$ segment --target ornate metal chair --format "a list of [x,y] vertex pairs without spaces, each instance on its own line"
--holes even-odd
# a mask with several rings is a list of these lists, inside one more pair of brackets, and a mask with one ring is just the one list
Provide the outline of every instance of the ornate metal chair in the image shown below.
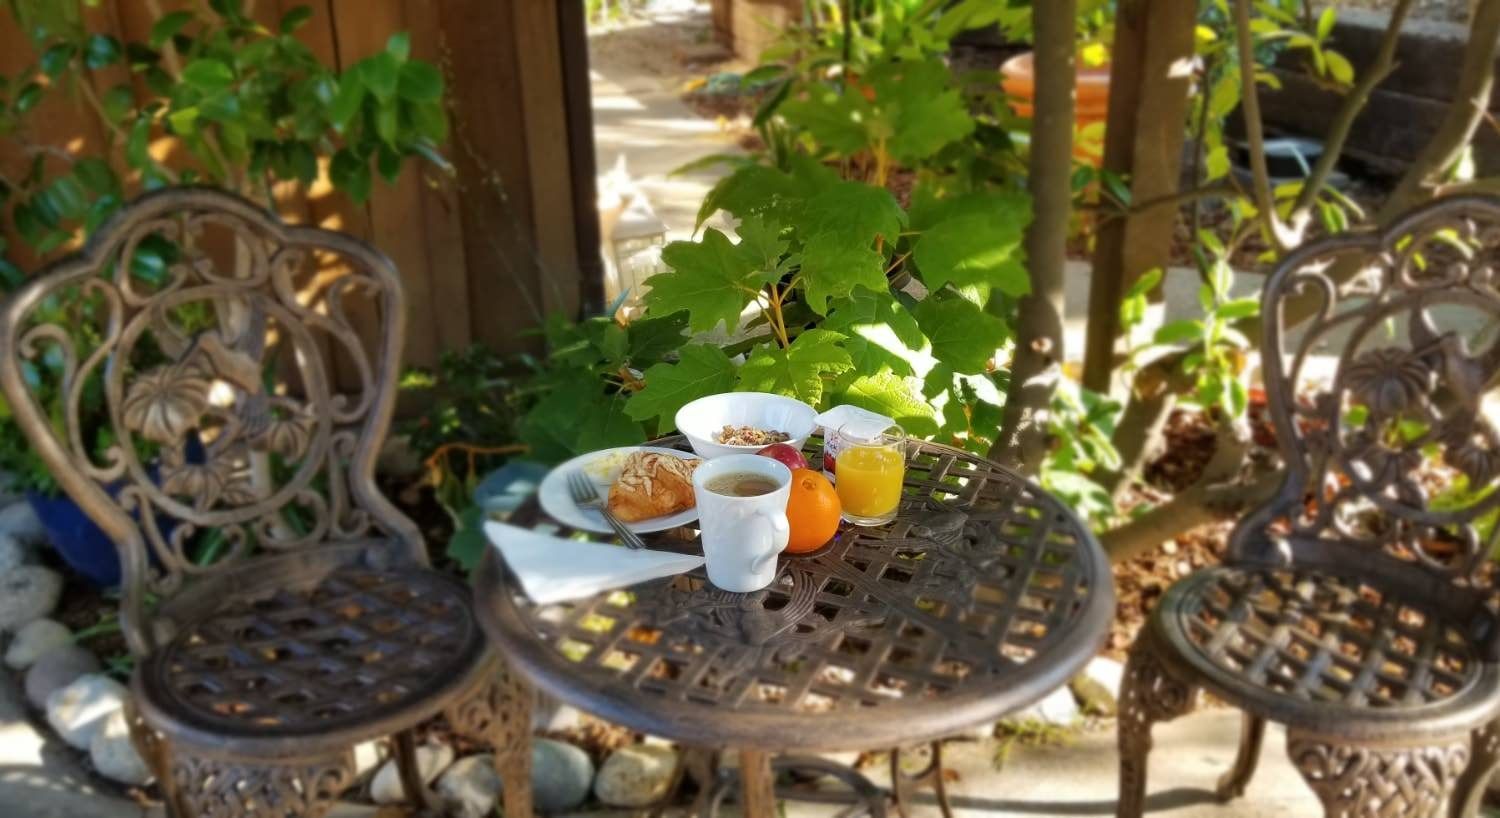
[[506,787],[507,815],[529,816],[529,696],[506,674],[475,622],[466,584],[430,570],[418,527],[382,497],[373,479],[376,454],[390,421],[405,328],[398,271],[376,250],[343,234],[287,225],[246,201],[207,189],[176,189],[147,195],[119,213],[82,251],[26,285],[0,313],[0,382],[18,421],[61,485],[118,545],[123,571],[120,622],[134,657],[132,732],[176,816],[322,816],[354,777],[351,747],[364,740],[392,735],[407,796],[424,800],[410,728],[443,712],[458,732],[493,743],[504,775],[527,785]]
[[[1118,816],[1136,818],[1142,813],[1153,723],[1183,715],[1202,689],[1245,712],[1238,758],[1217,789],[1222,801],[1242,795],[1256,765],[1267,720],[1285,724],[1290,758],[1332,817],[1402,816],[1475,815],[1487,778],[1500,762],[1500,729],[1490,723],[1500,709],[1500,638],[1494,553],[1500,542],[1500,431],[1500,199],[1454,198],[1416,211],[1385,232],[1329,238],[1294,253],[1269,278],[1263,296],[1264,378],[1287,475],[1273,499],[1240,521],[1231,538],[1227,564],[1197,572],[1169,588],[1129,654],[1119,728],[1121,790]],[[1288,329],[1298,314],[1312,316],[1307,328]]]

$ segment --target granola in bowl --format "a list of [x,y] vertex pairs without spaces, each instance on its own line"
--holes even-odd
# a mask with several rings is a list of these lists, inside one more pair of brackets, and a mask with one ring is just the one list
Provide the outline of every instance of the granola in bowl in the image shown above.
[[724,425],[721,431],[715,435],[715,441],[723,445],[742,446],[761,446],[784,442],[792,439],[789,434],[780,431],[762,429],[748,425],[744,426]]

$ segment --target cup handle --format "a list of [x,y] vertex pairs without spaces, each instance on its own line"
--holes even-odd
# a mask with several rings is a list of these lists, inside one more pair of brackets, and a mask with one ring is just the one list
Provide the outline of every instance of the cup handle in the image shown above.
[[767,524],[767,532],[770,549],[760,556],[754,559],[751,564],[751,573],[758,573],[764,569],[769,561],[773,561],[787,547],[790,532],[789,523],[784,513],[773,514],[763,511],[757,514],[758,519],[764,520]]

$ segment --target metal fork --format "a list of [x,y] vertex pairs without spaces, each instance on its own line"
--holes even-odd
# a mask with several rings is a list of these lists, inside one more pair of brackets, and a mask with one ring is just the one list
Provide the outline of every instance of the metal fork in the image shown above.
[[593,483],[581,471],[569,474],[567,482],[572,499],[579,508],[597,510],[629,549],[641,549],[645,547],[644,541],[623,522],[618,519],[608,508],[607,504],[600,496]]

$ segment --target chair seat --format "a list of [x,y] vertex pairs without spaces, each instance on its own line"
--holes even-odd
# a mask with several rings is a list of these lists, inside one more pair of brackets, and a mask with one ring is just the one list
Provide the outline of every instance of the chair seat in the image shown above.
[[317,746],[339,746],[407,727],[445,707],[457,692],[467,690],[490,656],[474,618],[467,586],[453,578],[416,566],[386,571],[343,566],[299,585],[252,588],[234,592],[197,621],[187,623],[172,641],[149,656],[135,674],[135,690],[147,723],[178,741],[201,744],[222,737],[239,739],[241,751],[280,753]]
[[1223,566],[1200,571],[1173,586],[1153,613],[1152,628],[1202,678],[1192,680],[1246,710],[1278,722],[1322,725],[1361,722],[1375,732],[1399,732],[1401,724],[1435,728],[1434,720],[1463,726],[1492,716],[1500,702],[1500,671],[1482,660],[1461,623],[1446,621],[1430,607],[1397,598],[1360,579],[1307,570],[1251,569]]

